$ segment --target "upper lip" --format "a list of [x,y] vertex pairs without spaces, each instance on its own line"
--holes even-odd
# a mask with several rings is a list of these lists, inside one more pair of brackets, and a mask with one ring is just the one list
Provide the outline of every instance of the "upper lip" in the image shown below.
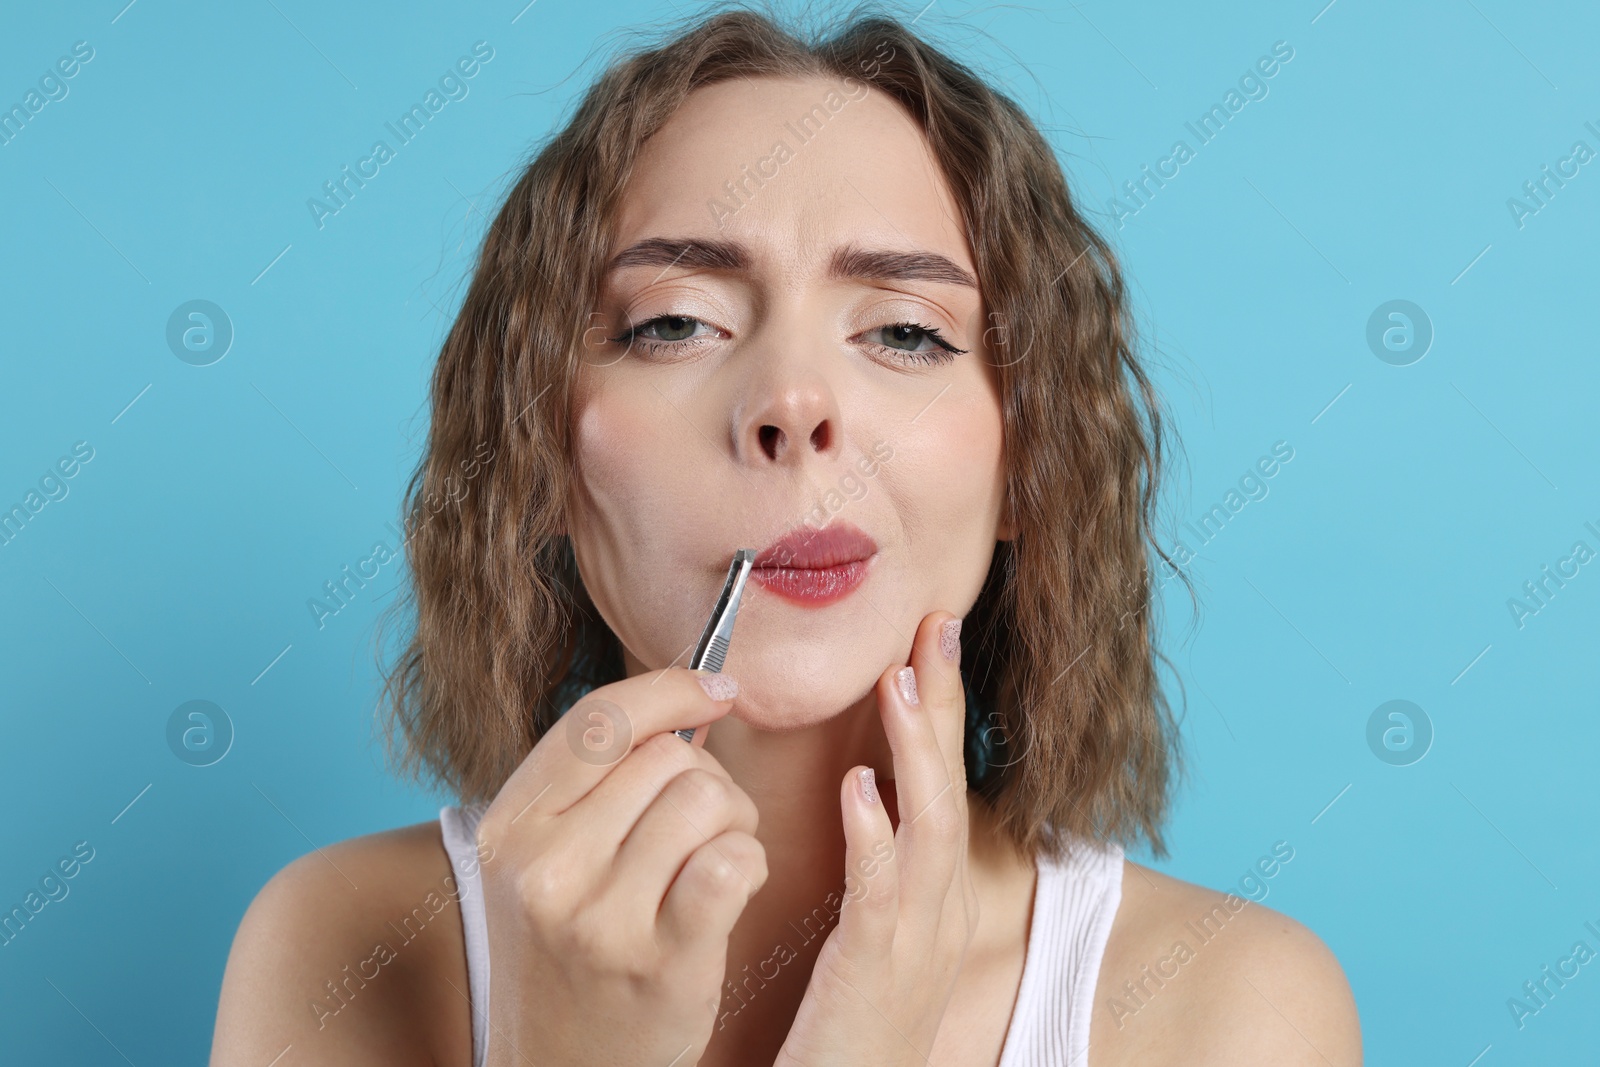
[[811,569],[824,568],[867,559],[877,551],[877,543],[868,535],[850,522],[838,522],[819,529],[807,526],[792,530],[762,550],[753,561],[754,568],[779,567]]

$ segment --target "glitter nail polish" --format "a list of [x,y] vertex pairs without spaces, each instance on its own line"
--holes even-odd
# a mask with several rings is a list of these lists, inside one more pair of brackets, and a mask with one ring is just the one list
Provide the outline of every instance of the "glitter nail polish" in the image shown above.
[[738,684],[731,676],[719,673],[711,673],[698,676],[698,680],[702,687],[713,700],[718,701],[732,700],[738,694]]
[[960,651],[960,635],[962,623],[962,619],[951,619],[944,622],[941,627],[939,644],[942,655],[949,661],[955,661],[959,659]]
[[920,703],[914,670],[908,666],[898,671],[895,676],[902,698],[909,704],[914,706]]

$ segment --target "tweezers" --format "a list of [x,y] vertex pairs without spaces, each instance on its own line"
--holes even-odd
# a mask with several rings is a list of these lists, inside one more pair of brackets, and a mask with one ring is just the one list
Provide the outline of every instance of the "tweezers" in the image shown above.
[[[688,665],[691,670],[702,669],[719,674],[725,661],[743,590],[753,565],[755,551],[748,549],[739,549],[735,553],[727,574],[723,588]],[[675,730],[677,736],[692,744],[697,728]]]

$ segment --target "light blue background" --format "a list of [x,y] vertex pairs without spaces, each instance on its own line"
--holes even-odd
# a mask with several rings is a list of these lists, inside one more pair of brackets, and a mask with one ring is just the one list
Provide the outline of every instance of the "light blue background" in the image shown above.
[[[1186,454],[1168,502],[1173,526],[1210,508],[1279,439],[1295,456],[1203,551],[1199,624],[1181,595],[1169,598],[1168,648],[1189,688],[1184,731],[1194,772],[1171,825],[1171,874],[1226,889],[1280,839],[1295,848],[1265,901],[1315,929],[1341,959],[1358,998],[1369,1064],[1543,1064],[1592,1056],[1600,1021],[1600,964],[1591,964],[1519,1032],[1505,1002],[1600,923],[1595,781],[1600,562],[1590,564],[1519,630],[1506,601],[1580,540],[1600,551],[1595,414],[1600,162],[1590,164],[1519,230],[1505,202],[1581,138],[1600,151],[1600,22],[1591,5],[1474,0],[1126,5],[1097,2],[1023,9],[933,4],[919,24],[1008,86],[1052,138],[1081,202],[1116,239]],[[218,5],[98,2],[12,8],[0,39],[0,103],[9,108],[79,39],[96,55],[1,153],[0,506],[18,502],[55,460],[86,439],[95,458],[1,551],[0,905],[9,910],[80,839],[97,855],[0,955],[0,1043],[6,1062],[202,1063],[227,950],[246,903],[275,870],[314,845],[433,817],[440,802],[388,777],[374,739],[373,619],[394,592],[394,566],[318,632],[305,601],[388,532],[425,426],[424,385],[485,220],[521,162],[589,81],[609,30],[674,15],[671,4],[330,5],[284,0]],[[494,60],[320,232],[304,203],[480,39]],[[1280,39],[1295,58],[1120,230],[1107,200],[1177,139]],[[178,361],[163,340],[172,309],[195,297],[221,304],[238,332],[227,358],[205,368]],[[229,755],[206,769],[184,765],[165,744],[167,716],[192,698],[218,702],[238,731]],[[1437,332],[1426,358],[1402,368],[1379,361],[1364,340],[1368,315],[1392,298],[1419,303]],[[1380,763],[1365,741],[1368,715],[1397,697],[1418,703],[1434,724],[1433,748],[1411,767]]]

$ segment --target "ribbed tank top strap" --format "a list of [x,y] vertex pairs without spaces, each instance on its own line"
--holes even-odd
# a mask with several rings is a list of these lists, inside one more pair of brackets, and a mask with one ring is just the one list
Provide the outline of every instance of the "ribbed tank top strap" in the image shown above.
[[442,838],[456,877],[463,928],[469,983],[469,998],[472,1015],[473,1067],[485,1067],[489,1028],[488,1017],[490,968],[486,916],[484,908],[476,830],[485,809],[481,806],[454,807],[446,805],[440,812]]
[[1124,853],[1118,844],[1075,839],[1072,851],[1058,862],[1040,858],[1027,951],[1012,1022],[998,1067],[1086,1067],[1091,1014],[1102,958],[1121,896]]

